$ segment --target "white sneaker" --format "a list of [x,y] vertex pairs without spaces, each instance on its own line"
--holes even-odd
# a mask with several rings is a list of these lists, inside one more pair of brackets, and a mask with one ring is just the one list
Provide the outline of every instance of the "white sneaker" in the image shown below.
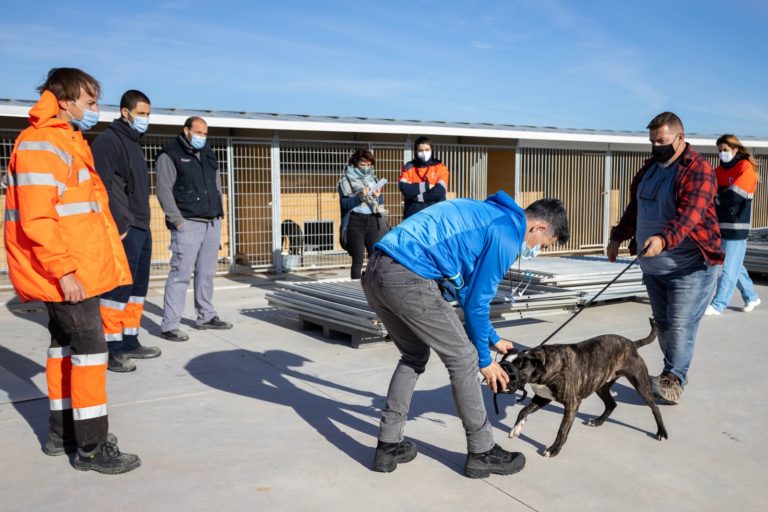
[[751,301],[746,304],[741,308],[742,312],[750,312],[754,310],[754,308],[761,304],[761,302],[760,298],[758,298],[752,301]]
[[721,315],[721,312],[716,310],[711,304],[709,305],[708,305],[704,313],[704,316],[716,316]]

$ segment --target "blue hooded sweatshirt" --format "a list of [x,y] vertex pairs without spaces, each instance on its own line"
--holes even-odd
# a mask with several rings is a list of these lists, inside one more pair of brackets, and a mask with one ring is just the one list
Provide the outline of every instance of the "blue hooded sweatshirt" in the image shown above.
[[490,305],[505,274],[517,257],[526,231],[525,211],[504,191],[500,191],[484,200],[459,199],[438,203],[407,218],[383,237],[375,246],[399,263],[425,279],[447,280],[455,286],[457,299],[465,314],[465,328],[468,336],[477,349],[480,369],[492,364],[490,346],[501,340],[489,321]]

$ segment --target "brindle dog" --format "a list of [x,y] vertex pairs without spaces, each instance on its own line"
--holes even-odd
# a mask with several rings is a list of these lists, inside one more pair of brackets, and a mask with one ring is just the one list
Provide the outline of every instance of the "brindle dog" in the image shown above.
[[647,368],[637,349],[652,342],[656,336],[656,326],[651,318],[651,331],[647,338],[635,341],[616,335],[603,335],[575,344],[547,345],[535,348],[525,352],[504,357],[519,369],[523,381],[530,385],[535,394],[532,400],[519,414],[516,423],[509,436],[514,437],[519,435],[528,415],[545,406],[553,400],[564,405],[564,414],[554,444],[543,452],[543,457],[554,457],[559,453],[566,441],[582,400],[596,391],[605,404],[605,411],[598,417],[585,423],[590,426],[596,427],[602,425],[617,405],[610,393],[610,388],[619,377],[626,377],[652,410],[658,428],[656,438],[660,440],[669,438],[660,413],[652,394]]

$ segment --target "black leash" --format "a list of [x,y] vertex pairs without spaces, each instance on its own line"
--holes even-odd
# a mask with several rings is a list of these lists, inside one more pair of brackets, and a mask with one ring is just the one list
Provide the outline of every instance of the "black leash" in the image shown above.
[[619,273],[615,278],[608,283],[595,295],[559,327],[543,341],[537,346],[537,348],[545,344],[559,332],[569,323],[585,309],[591,305],[604,291],[614,283],[628,270],[642,257],[648,248],[643,248],[643,250],[628,264],[626,268]]

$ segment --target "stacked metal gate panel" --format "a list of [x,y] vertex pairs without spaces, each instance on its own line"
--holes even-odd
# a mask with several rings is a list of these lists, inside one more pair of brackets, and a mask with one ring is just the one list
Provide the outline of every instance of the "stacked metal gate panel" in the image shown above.
[[[352,281],[347,279],[306,282],[294,282],[280,281],[276,283],[277,290],[266,295],[267,300],[270,305],[295,312],[301,322],[309,322],[327,329],[341,331],[354,336],[364,333],[383,340],[387,334],[386,329],[373,310],[369,307],[359,280]],[[577,290],[568,290],[536,284],[529,286],[522,294],[511,294],[509,288],[501,287],[490,308],[491,322],[556,313],[576,307],[583,299],[583,294]],[[455,312],[463,321],[463,310],[454,302]]]
[[[545,285],[561,289],[582,292],[584,302],[588,301],[600,291],[634,260],[629,258],[619,258],[616,263],[609,263],[604,256],[573,256],[571,257],[545,257],[523,262],[519,265],[514,265],[509,272],[509,282],[513,289],[525,287],[526,283]],[[624,299],[648,296],[642,281],[642,272],[638,264],[634,264],[614,283],[600,295],[599,300]]]
[[747,248],[744,261],[745,266],[749,272],[768,274],[768,228],[751,230],[747,243]]

